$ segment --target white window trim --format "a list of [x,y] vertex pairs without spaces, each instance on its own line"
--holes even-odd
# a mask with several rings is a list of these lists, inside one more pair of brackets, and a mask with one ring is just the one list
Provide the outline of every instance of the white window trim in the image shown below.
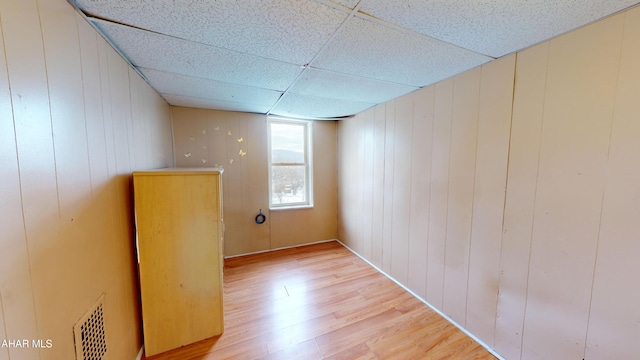
[[[314,204],[313,167],[313,146],[312,141],[313,133],[312,131],[313,121],[309,120],[299,119],[283,118],[272,116],[268,116],[267,121],[268,155],[268,185],[269,209],[274,211],[313,208]],[[272,204],[272,158],[271,135],[271,122],[280,123],[287,123],[304,124],[305,128],[305,133],[306,181],[306,197],[307,201],[303,203],[277,204]]]

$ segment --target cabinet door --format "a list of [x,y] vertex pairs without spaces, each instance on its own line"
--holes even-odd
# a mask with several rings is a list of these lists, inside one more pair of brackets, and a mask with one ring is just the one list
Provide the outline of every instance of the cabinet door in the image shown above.
[[145,352],[149,356],[220,334],[223,330],[221,260],[219,237],[220,229],[220,211],[219,174],[195,174],[183,175],[176,173],[136,173],[134,179],[137,229]]

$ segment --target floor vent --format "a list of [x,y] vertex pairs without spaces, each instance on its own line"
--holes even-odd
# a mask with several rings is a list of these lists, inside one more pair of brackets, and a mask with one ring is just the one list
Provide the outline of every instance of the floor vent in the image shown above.
[[92,307],[78,322],[74,327],[74,331],[76,352],[76,360],[103,360],[107,350],[105,334],[103,311],[104,295],[103,293],[96,303]]

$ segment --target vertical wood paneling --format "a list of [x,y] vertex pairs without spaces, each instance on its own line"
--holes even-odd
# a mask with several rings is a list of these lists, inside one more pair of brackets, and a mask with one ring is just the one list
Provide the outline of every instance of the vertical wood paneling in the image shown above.
[[364,254],[365,250],[365,243],[363,231],[364,225],[364,220],[365,216],[362,207],[366,196],[364,190],[364,184],[365,178],[364,173],[365,169],[364,165],[365,151],[364,147],[366,132],[367,117],[359,117],[357,120],[357,126],[362,131],[358,131],[356,136],[353,136],[353,140],[355,144],[354,153],[356,167],[353,170],[353,176],[355,188],[360,190],[353,192],[353,206],[359,208],[357,218],[354,224],[353,233],[353,242],[354,250],[359,253]]
[[445,312],[461,325],[465,324],[467,289],[469,265],[469,256],[472,216],[478,118],[479,91],[481,68],[476,68],[454,78],[452,126],[449,178],[448,205],[443,306]]
[[38,4],[41,15],[41,19],[49,94],[49,100],[51,108],[51,119],[54,142],[55,163],[61,222],[64,231],[78,224],[71,224],[72,219],[79,220],[82,210],[81,205],[83,201],[82,197],[91,192],[86,124],[84,120],[84,106],[70,106],[74,101],[83,100],[84,95],[82,80],[80,51],[78,30],[74,11],[68,11],[69,6],[61,2],[39,0]]
[[341,185],[338,190],[338,238],[342,240],[348,246],[352,248],[355,244],[356,239],[354,229],[358,221],[359,212],[358,206],[353,199],[357,191],[353,181],[349,181],[355,176],[353,175],[354,151],[355,145],[350,134],[358,132],[359,126],[359,121],[362,117],[366,118],[368,112],[366,111],[352,121],[341,124],[337,135],[338,139],[338,153],[342,155],[338,160],[338,180]]
[[263,135],[267,133],[267,122],[264,116],[255,115],[247,124],[247,137],[245,145],[248,178],[255,180],[247,183],[247,208],[255,214],[253,218],[249,217],[247,227],[251,229],[251,237],[255,246],[260,249],[271,248],[270,225],[266,223],[261,225],[256,224],[254,220],[260,209],[268,216],[271,216],[268,207],[269,202],[268,197],[268,169],[263,165],[267,163],[267,159],[268,153],[263,150],[267,148],[267,138]]
[[76,21],[79,31],[80,50],[83,87],[84,113],[86,123],[87,143],[93,145],[88,147],[88,157],[92,189],[97,192],[103,188],[108,178],[106,143],[105,137],[101,82],[100,75],[100,60],[98,48],[97,34],[85,20],[80,15],[76,15]]
[[409,230],[411,202],[412,155],[413,107],[413,95],[401,97],[395,100],[395,111],[394,115],[395,121],[394,162],[394,177],[392,197],[393,197],[392,218],[392,240],[393,244],[391,268],[391,275],[403,284],[407,285],[408,274]]
[[[46,336],[37,330],[42,330],[42,321],[37,321],[38,329],[32,328],[31,318],[39,318],[42,314],[37,312],[31,303],[40,292],[34,286],[33,295],[24,285],[30,284],[33,279],[24,279],[21,267],[31,265],[45,254],[47,248],[59,240],[59,218],[50,112],[42,38],[36,1],[3,1],[1,11],[8,72],[10,83],[18,156],[20,188],[26,238],[26,242],[16,248],[19,258],[12,258],[9,262],[16,261],[17,265],[10,265],[10,271],[16,271],[23,284],[8,284],[5,293],[12,296],[3,295],[7,325],[7,336],[18,336],[15,330],[21,331],[25,338],[38,338]],[[24,349],[10,349],[10,356],[24,359],[37,357],[38,349]],[[27,306],[33,308],[27,310],[20,305],[20,301],[25,301]],[[25,316],[26,324],[22,325],[16,324],[25,320],[20,316]],[[17,244],[24,241],[19,237],[14,240]],[[8,36],[8,34],[21,34],[21,36]],[[21,249],[25,244],[27,249]]]
[[375,125],[372,111],[368,111],[367,116],[363,117],[363,149],[364,153],[363,170],[363,182],[362,219],[363,228],[362,232],[363,246],[363,255],[368,259],[372,259],[372,237],[373,215],[374,191],[374,165],[376,160],[374,157],[374,147]]
[[450,152],[451,140],[451,124],[453,105],[453,88],[454,80],[452,78],[434,85],[434,108],[433,141],[431,152],[432,161],[431,174],[429,213],[427,260],[427,272],[426,301],[442,310],[443,300],[446,240],[448,205]]
[[[361,249],[358,253],[367,254],[370,258],[371,250],[371,238],[366,237],[365,232],[370,232],[371,224],[371,215],[370,215],[372,199],[370,171],[371,154],[367,144],[370,136],[371,116],[366,116],[359,119],[360,136],[358,140],[358,155],[360,167],[355,169],[358,175],[358,186],[362,191],[356,191],[356,203],[360,208],[359,226],[356,230],[358,239]],[[367,185],[369,189],[364,189]],[[366,230],[368,224],[369,230]]]
[[[113,111],[113,107],[117,106],[117,101],[112,95],[112,91],[117,91],[118,87],[111,79],[112,67],[111,61],[112,57],[110,49],[106,44],[99,47],[101,71],[101,82],[103,89],[103,110],[105,118],[105,138],[107,150],[107,158],[108,170],[111,181],[109,183],[109,191],[114,205],[121,203],[120,185],[117,161],[117,152],[116,129],[115,119],[118,115]],[[111,207],[114,224],[114,240],[119,239],[123,237],[123,230],[116,224],[120,224],[122,220],[121,211],[117,205]],[[117,251],[118,244],[114,241],[113,246],[114,251]]]
[[147,144],[149,143],[146,130],[147,126],[147,117],[145,109],[150,108],[147,93],[145,90],[146,85],[145,81],[141,78],[133,68],[128,68],[131,90],[130,94],[132,103],[131,114],[131,122],[130,145],[133,149],[132,156],[132,163],[133,169],[141,168],[149,157]]
[[498,289],[499,264],[509,145],[515,64],[515,55],[510,55],[483,66],[481,72],[479,110],[473,210],[473,216],[470,251],[466,317],[467,328],[489,346],[493,346],[494,339]]
[[[204,153],[200,153],[202,145],[210,147],[210,143],[202,144],[197,144],[195,135],[198,134],[197,128],[203,126],[197,126],[202,122],[201,117],[205,115],[194,110],[188,114],[189,120],[181,120],[179,124],[174,125],[174,133],[173,135],[175,139],[183,139],[183,141],[175,141],[175,157],[176,165],[180,167],[193,167],[198,166],[197,162],[204,158],[208,158],[208,152],[206,148]],[[213,167],[216,163],[220,166],[224,165],[221,160],[215,159],[209,159]],[[187,109],[183,108],[171,108],[175,117],[176,109],[178,109],[187,113]],[[226,145],[225,141],[218,141],[217,144]],[[221,134],[220,124],[215,124]],[[226,156],[226,148],[222,153]]]
[[[129,139],[128,126],[131,115],[130,108],[130,93],[129,85],[128,68],[120,56],[116,53],[109,51],[106,60],[108,65],[111,106],[111,120],[113,135],[113,141],[115,152],[115,180],[114,184],[116,192],[116,198],[119,203],[131,204],[130,181],[129,174],[132,170],[131,157],[131,152]],[[131,211],[128,207],[124,208],[118,208],[116,215],[116,221],[120,224],[129,224]],[[116,239],[121,240],[127,239],[127,235],[133,229],[129,226],[119,227],[120,233]],[[113,245],[122,250],[127,246],[126,241],[118,241]]]
[[[131,279],[126,279],[124,273],[132,266],[127,263],[129,256],[122,256],[122,239],[128,239],[127,225],[123,225],[120,206],[123,206],[119,191],[119,186],[122,182],[118,179],[118,171],[116,161],[116,143],[113,107],[118,105],[111,93],[120,89],[111,81],[110,60],[114,57],[110,55],[113,51],[107,43],[97,36],[98,59],[100,72],[100,95],[102,102],[101,107],[95,110],[101,109],[103,124],[106,153],[106,166],[107,182],[102,196],[106,197],[106,201],[97,205],[101,210],[102,216],[110,220],[103,225],[107,243],[107,253],[103,254],[103,258],[108,259],[106,266],[109,273],[118,274],[115,278],[106,279],[109,284],[107,292],[121,294],[121,296],[105,296],[105,308],[111,308],[113,312],[120,314],[120,317],[114,318],[105,323],[106,336],[112,337],[113,335],[127,337],[126,341],[122,340],[117,344],[112,344],[110,352],[123,354],[129,352],[141,343],[139,331],[133,336],[127,336],[132,330],[128,317],[137,315],[127,310],[130,302],[122,293],[124,288],[130,288],[133,284],[126,284]],[[88,131],[94,129],[89,124]],[[96,135],[100,135],[98,128]],[[89,135],[90,140],[94,135]],[[131,251],[127,248],[127,253]]]
[[[134,168],[134,150],[131,139],[132,135],[131,122],[132,107],[136,105],[131,102],[131,83],[129,75],[129,67],[117,53],[109,51],[107,55],[109,74],[111,109],[115,150],[115,178],[114,185],[118,202],[121,206],[117,206],[116,219],[117,229],[120,231],[113,240],[113,251],[119,255],[114,262],[122,271],[120,282],[114,286],[123,298],[134,298],[138,296],[137,281],[135,259],[132,249],[131,236],[134,232],[132,207],[133,203],[131,187],[131,172]],[[113,301],[114,311],[136,318],[140,318],[140,310],[137,302],[123,301]],[[121,336],[130,339],[127,345],[132,346],[141,342],[140,333],[136,328],[128,327],[121,330]]]
[[135,79],[132,79],[132,75],[137,77],[135,70],[134,72],[124,59],[120,58],[121,67],[123,72],[123,78],[124,80],[126,75],[126,91],[123,91],[123,96],[127,95],[129,103],[126,109],[126,115],[124,119],[126,130],[128,144],[129,164],[130,167],[128,172],[134,171],[132,170],[136,168],[136,151],[138,150],[136,144],[134,127],[133,122],[133,115],[138,114],[137,109],[137,103],[140,103],[142,99],[138,96],[134,96],[131,92],[137,91]]
[[393,220],[393,195],[395,172],[394,161],[395,157],[394,153],[395,145],[395,102],[392,101],[385,104],[385,143],[384,166],[384,185],[383,192],[384,210],[383,235],[382,270],[389,274],[391,273],[393,250]]
[[[226,129],[224,117],[216,113],[209,114],[200,110],[192,109],[191,113],[188,118],[183,116],[178,121],[182,122],[186,119],[191,119],[191,129],[197,133],[197,128],[193,128],[194,124],[203,119],[207,122],[207,154],[208,163],[216,167],[225,167],[229,162],[226,143],[228,137],[228,133]],[[174,121],[174,139],[189,139],[192,133],[187,134],[186,138],[182,136],[177,135],[181,128],[183,128],[182,124],[176,126]],[[176,154],[176,158],[179,158],[184,161],[198,160],[196,154],[196,158],[192,159],[193,154],[188,158],[181,152]],[[182,141],[176,141],[176,147],[183,143]],[[177,114],[172,107],[172,114]],[[195,166],[196,162],[192,162],[193,166]],[[180,109],[186,111],[189,109]]]
[[[407,285],[509,359],[569,359],[634,358],[638,352],[640,288],[627,279],[640,270],[636,261],[640,251],[636,245],[640,230],[636,224],[639,174],[634,158],[639,154],[637,120],[640,77],[636,64],[640,61],[638,42],[640,9],[635,8],[403,97],[374,108],[375,124],[382,124],[380,138],[374,141],[382,171],[378,177],[382,210],[379,217],[372,217],[371,261],[403,283],[400,261],[408,263]],[[411,171],[410,223],[406,224],[393,217],[404,204],[399,184],[403,183],[402,142],[407,141],[400,116],[411,105],[414,110]],[[421,156],[417,118],[423,116],[417,94],[433,90],[433,139],[426,156]],[[340,191],[355,191],[367,197],[367,192],[353,185],[353,179],[369,174],[358,167],[357,158],[341,153]],[[367,130],[360,114],[339,124],[341,135],[365,139]],[[426,253],[421,254],[416,218],[425,211],[427,205],[428,219]],[[429,198],[415,197],[417,185],[430,159]],[[340,220],[367,223],[368,213],[342,214]],[[341,201],[340,212],[357,212],[366,207],[362,198],[354,208]],[[369,240],[351,224],[339,224],[365,243]],[[426,292],[419,289],[421,267],[426,265]],[[408,230],[408,249],[403,238]]]
[[[67,330],[68,324],[77,321],[100,293],[90,278],[93,257],[87,255],[87,250],[91,251],[86,234],[92,230],[86,220],[87,210],[87,198],[91,193],[91,188],[84,106],[70,106],[83,97],[80,51],[78,29],[74,12],[64,2],[38,1],[42,31],[53,136],[53,153],[55,157],[55,184],[57,188],[59,212],[59,238],[36,244],[30,241],[30,245],[46,250],[46,255],[32,257],[31,273],[35,294],[36,313],[46,314],[48,320],[39,322],[39,335],[51,339],[58,345],[46,352],[46,358],[61,358],[74,351],[74,344],[59,337]],[[87,287],[67,286],[63,292],[55,279],[66,278],[70,284],[88,282]],[[68,298],[78,299],[86,305],[81,307]],[[51,312],[52,307],[58,311]]]
[[[244,253],[248,247],[246,233],[247,229],[244,225],[250,213],[244,209],[243,178],[246,173],[242,170],[246,170],[243,166],[246,160],[239,155],[240,143],[236,140],[242,137],[246,137],[245,131],[246,127],[243,121],[236,121],[240,118],[230,116],[224,118],[221,127],[226,147],[225,151],[226,155],[224,164],[225,172],[223,176],[223,189],[226,201],[224,199],[224,209],[226,234],[225,239],[225,247],[230,250],[229,254]],[[198,125],[204,128],[204,124]],[[195,131],[201,131],[198,127]],[[235,249],[231,249],[232,245]]]
[[[111,109],[115,149],[115,162],[117,174],[125,174],[130,172],[131,168],[131,159],[129,145],[129,131],[128,126],[131,117],[130,108],[130,96],[128,86],[126,91],[122,91],[125,84],[129,84],[129,77],[128,68],[120,56],[116,53],[109,51],[107,54],[107,59],[109,71],[109,83],[110,87]],[[122,181],[118,183],[119,194],[126,199],[126,195],[123,190]],[[122,177],[117,178],[122,179]]]
[[640,186],[640,167],[637,162],[640,152],[640,122],[637,117],[640,112],[640,103],[637,98],[640,93],[640,47],[638,41],[640,37],[640,8],[636,8],[625,13],[624,31],[611,139],[611,143],[602,211],[602,215],[589,321],[588,335],[586,347],[586,359],[634,359],[640,354],[640,307],[640,283],[634,280],[634,274],[640,274],[640,221]]
[[623,23],[623,16],[615,16],[550,41],[548,75],[543,124],[538,182],[534,220],[528,293],[524,332],[523,358],[553,358],[574,359],[583,358],[604,186],[605,174]]
[[[136,105],[143,108],[142,116],[145,120],[146,125],[143,130],[146,135],[145,145],[140,148],[144,148],[145,160],[145,167],[158,168],[165,166],[164,164],[173,163],[174,154],[173,147],[173,138],[170,107],[166,101],[156,93],[154,89],[147,85],[145,81],[134,73],[130,77],[137,79],[142,91],[145,95],[146,101]],[[139,120],[134,119],[134,123]]]
[[355,214],[348,205],[349,204],[346,200],[346,195],[349,194],[348,180],[348,174],[347,167],[350,162],[346,155],[349,153],[348,148],[348,144],[345,140],[347,131],[350,127],[346,126],[339,126],[337,133],[337,152],[341,155],[337,160],[338,183],[342,185],[338,188],[338,204],[337,215],[338,221],[337,232],[337,236],[342,242],[348,246],[350,246],[351,237],[349,235],[348,228],[352,222],[351,217]]
[[519,359],[521,354],[522,334],[526,301],[532,231],[540,146],[540,137],[543,113],[549,43],[546,42],[517,54],[516,79],[514,93],[507,187],[505,203],[503,232],[501,246],[499,287],[495,337],[495,350],[508,359]]
[[434,108],[434,98],[435,94],[434,87],[429,87],[412,93],[414,114],[412,133],[411,192],[408,263],[408,278],[407,285],[411,290],[422,298],[426,297],[427,271],[427,256],[430,195],[431,161],[432,136]]
[[[107,167],[108,175],[112,180],[116,173],[116,167],[115,144],[113,128],[113,119],[110,78],[109,65],[109,55],[110,49],[106,41],[98,41],[98,48],[100,71],[100,81],[102,105],[101,107],[104,124],[105,140],[107,159]],[[109,207],[116,213],[117,207]],[[115,184],[110,184],[112,190],[115,189]]]
[[[385,104],[373,108],[372,118],[374,129],[374,157],[373,182],[373,200],[372,243],[372,251],[371,260],[378,268],[382,268],[383,250],[384,204],[384,184],[385,164],[384,160],[385,148],[385,136],[386,132],[385,113],[386,115]],[[344,183],[340,183],[339,187]]]
[[[121,254],[127,254],[118,260],[121,266],[128,266],[129,260],[129,235],[133,232],[131,207],[132,201],[130,187],[130,172],[132,171],[131,156],[128,128],[131,115],[131,103],[128,67],[117,53],[107,50],[106,60],[109,74],[107,80],[109,84],[111,116],[109,121],[113,137],[114,161],[114,179],[113,183],[115,194],[113,195],[118,204],[127,204],[127,207],[116,207],[115,215],[116,224],[122,224],[116,227],[118,231],[113,243],[114,251]],[[127,306],[125,303],[120,305]]]
[[350,201],[354,201],[352,207],[358,214],[352,230],[355,245],[358,252],[364,254],[366,246],[366,241],[364,237],[365,215],[364,203],[367,196],[370,196],[364,190],[366,168],[364,163],[366,156],[365,150],[366,136],[366,130],[370,120],[370,116],[364,116],[358,118],[354,125],[360,130],[350,137],[354,144],[353,155],[352,161],[358,165],[351,170],[352,176],[355,180],[353,185],[354,189],[353,194]]
[[[150,94],[157,109],[148,109],[149,103],[141,96],[132,103],[129,93],[131,88],[128,66],[66,1],[36,1],[1,0],[0,5],[0,50],[0,151],[2,192],[0,206],[2,237],[0,241],[0,292],[3,330],[2,339],[51,339],[54,345],[52,349],[14,348],[7,350],[12,359],[57,359],[74,357],[75,351],[70,329],[101,293],[105,293],[105,323],[110,355],[115,358],[134,358],[140,346],[137,286],[129,196],[129,173],[132,163],[129,150],[135,140],[142,143],[134,146],[147,147],[148,137],[137,137],[133,125],[132,112],[147,120],[137,130],[146,134],[154,133],[145,127],[165,129],[170,125],[167,105],[146,84],[138,82],[133,86],[142,94]],[[135,158],[135,166],[150,167],[149,153]],[[163,139],[152,139],[155,145],[171,143],[170,133],[162,129]],[[150,148],[161,155],[172,151],[154,145]],[[129,124],[114,118],[128,116]],[[152,118],[147,114],[163,114]],[[158,165],[171,166],[170,161]]]
[[149,157],[146,161],[145,167],[156,169],[174,163],[173,134],[170,105],[149,86],[143,83],[145,93],[147,94],[148,101],[145,116],[147,120],[147,125],[145,129],[147,136],[146,152]]
[[[0,253],[0,297],[2,301],[2,318],[0,324],[0,339],[23,338],[31,338],[37,336],[36,316],[33,301],[33,290],[31,282],[23,214],[15,133],[13,109],[7,66],[5,59],[5,48],[4,39],[7,31],[15,31],[19,25],[14,22],[20,21],[17,11],[26,11],[18,8],[12,9],[7,2],[0,2],[0,164],[0,186],[2,190],[0,194]],[[38,356],[33,350],[28,350],[25,354],[21,355],[14,352],[13,357],[18,359]],[[8,359],[9,349],[0,350],[0,358]],[[5,15],[14,12],[10,20]],[[18,115],[25,111],[18,108]]]
[[[101,64],[106,57],[106,53],[101,58],[100,51],[102,39],[98,37],[95,31],[80,15],[76,15],[79,34],[84,103],[84,114],[86,125],[91,192],[91,199],[85,212],[86,225],[88,229],[104,229],[91,235],[91,243],[83,248],[82,268],[79,272],[88,276],[97,273],[114,273],[119,274],[124,270],[119,261],[96,261],[96,259],[103,258],[113,259],[118,257],[119,252],[114,244],[118,231],[114,215],[117,211],[118,204],[113,195],[117,197],[109,171],[109,165],[105,127],[105,108],[110,109],[110,105],[102,89]],[[105,324],[106,336],[109,339],[122,335],[122,328],[132,327],[127,319],[131,314],[121,310],[123,306],[119,304],[129,302],[125,296],[112,297],[108,295],[105,299],[105,312],[117,310],[122,316],[117,318],[113,317]],[[103,290],[104,284],[92,280],[93,288],[82,297],[82,304],[74,310],[81,314]],[[108,283],[115,282],[120,283],[121,279],[119,275],[116,280],[108,279]],[[121,340],[117,346],[126,347]],[[153,126],[153,122],[148,122],[145,126]],[[123,351],[115,347],[112,351]],[[106,288],[113,289],[109,283]],[[128,345],[136,347],[136,343]],[[130,341],[135,342],[135,336]]]
[[[229,212],[229,245],[236,245],[231,254],[252,252],[270,245],[269,224],[257,225],[254,220],[261,208],[267,217],[267,221],[271,220],[271,214],[268,209],[268,180],[266,167],[267,153],[263,150],[266,146],[266,120],[264,116],[244,114],[241,118],[238,113],[236,117],[227,117],[225,125],[227,142],[227,155],[229,159],[225,167],[232,171],[228,179],[230,197],[225,202],[225,206],[235,207],[235,213]],[[244,181],[245,176],[252,181]],[[233,135],[228,135],[230,130]],[[251,144],[255,145],[250,149]]]

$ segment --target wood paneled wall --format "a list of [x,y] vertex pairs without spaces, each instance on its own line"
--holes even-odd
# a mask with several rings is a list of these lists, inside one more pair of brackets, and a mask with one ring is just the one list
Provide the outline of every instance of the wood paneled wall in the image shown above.
[[339,123],[339,239],[471,332],[506,359],[636,359],[640,351],[640,283],[632,279],[640,272],[640,187],[640,104],[637,97],[640,92],[640,8],[634,8],[369,110]]
[[[477,334],[486,333],[493,335],[493,325],[487,331],[484,319],[495,319],[499,252],[507,166],[515,56],[509,56],[435,85],[394,100],[339,124],[339,227],[341,240],[416,293]],[[377,153],[384,153],[379,162],[367,160]],[[382,227],[382,231],[371,229],[374,225]],[[368,236],[375,232],[382,236]]]
[[[640,107],[631,97],[638,94],[638,70],[629,64],[637,60],[640,53],[639,7],[555,39],[518,54],[517,76],[524,83],[517,83],[513,121],[512,153],[507,195],[502,273],[509,279],[500,290],[505,292],[498,307],[500,316],[496,329],[496,346],[509,354],[521,353],[524,359],[550,358],[633,359],[640,352],[640,313],[636,305],[640,299],[640,283],[622,280],[639,269],[637,262],[624,257],[640,255],[638,240],[640,230],[628,216],[638,215],[638,193],[637,180],[640,170],[637,160],[638,119]],[[522,337],[513,333],[515,327],[521,330]],[[620,255],[616,261],[609,257],[616,252]],[[522,263],[528,263],[528,269],[522,269]]]
[[0,359],[75,359],[73,326],[105,292],[104,316],[109,357],[115,359],[134,359],[141,345],[139,301],[132,220],[130,174],[132,170],[171,166],[173,162],[169,106],[158,96],[65,0],[0,0],[0,189],[0,340],[51,339],[53,347],[48,349],[24,348],[0,348]]
[[[317,121],[313,123],[314,185],[314,205],[313,209],[279,210],[269,211],[268,191],[267,134],[267,119],[265,115],[176,107],[172,107],[176,165],[180,167],[224,166],[223,183],[224,218],[225,224],[225,256],[232,256],[337,238],[337,168],[336,124],[332,121]],[[255,217],[261,209],[268,221],[260,225],[255,223]]]

